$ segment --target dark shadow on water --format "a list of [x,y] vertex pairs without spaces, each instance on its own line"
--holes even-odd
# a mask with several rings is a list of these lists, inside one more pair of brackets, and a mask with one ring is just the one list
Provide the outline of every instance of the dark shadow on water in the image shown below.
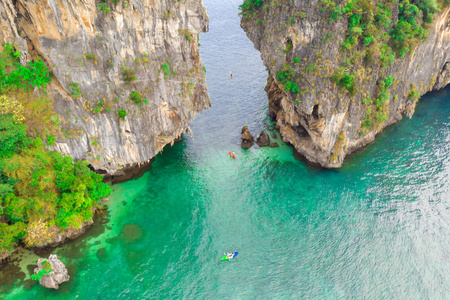
[[0,266],[0,294],[7,294],[7,291],[23,284],[26,274],[22,272],[19,266],[19,258],[15,258],[8,263]]

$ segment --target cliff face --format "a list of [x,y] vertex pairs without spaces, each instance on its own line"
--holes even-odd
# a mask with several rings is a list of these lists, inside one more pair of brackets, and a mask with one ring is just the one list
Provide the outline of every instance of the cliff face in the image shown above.
[[[99,7],[100,1],[90,0],[2,0],[0,4],[1,22],[0,39],[13,45],[23,53],[21,61],[25,62],[40,56],[47,64],[54,75],[48,92],[53,101],[54,110],[62,131],[51,148],[78,159],[87,159],[96,170],[113,175],[121,175],[126,168],[147,163],[166,145],[172,143],[186,131],[197,113],[211,106],[206,89],[204,68],[199,56],[198,33],[208,31],[208,17],[200,0],[143,0],[121,1],[115,4],[107,1],[105,11]],[[124,118],[117,116],[120,110],[127,112]]]
[[[440,89],[449,83],[450,39],[450,26],[449,9],[441,9],[429,26],[427,39],[401,58],[396,58],[388,67],[383,69],[366,62],[354,54],[361,50],[361,44],[354,49],[353,53],[343,53],[341,46],[345,38],[348,25],[346,18],[330,21],[330,10],[322,5],[323,1],[277,1],[264,1],[261,8],[252,14],[243,17],[241,25],[258,50],[269,73],[268,83],[266,87],[269,98],[269,110],[271,115],[276,118],[283,139],[293,145],[307,160],[325,167],[334,168],[342,165],[345,156],[373,141],[376,135],[386,127],[400,120],[403,114],[412,117],[419,96],[429,91]],[[381,111],[387,117],[370,128],[364,128],[363,124],[374,105],[365,99],[375,99],[380,92],[380,82],[391,75],[394,80]],[[338,69],[348,57],[355,60],[342,71],[354,70],[357,92],[352,95],[338,86],[332,78]],[[292,65],[298,77],[295,77],[299,88],[299,93],[287,92],[276,73],[283,69],[283,64]],[[398,5],[392,11],[392,23],[397,20]]]

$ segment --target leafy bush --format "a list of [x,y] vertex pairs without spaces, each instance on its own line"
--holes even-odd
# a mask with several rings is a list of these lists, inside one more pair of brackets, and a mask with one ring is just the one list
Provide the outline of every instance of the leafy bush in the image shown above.
[[129,83],[138,79],[134,77],[135,71],[134,69],[128,67],[127,65],[123,65],[122,68],[122,79],[127,83]]
[[409,98],[414,100],[419,99],[420,95],[420,92],[415,90],[409,90],[408,95]]
[[105,3],[100,3],[97,7],[97,9],[101,10],[102,12],[106,14],[110,12],[110,7]]
[[26,237],[29,229],[25,224],[32,220],[45,220],[62,228],[70,226],[78,227],[84,222],[92,219],[93,213],[92,208],[99,205],[102,197],[106,197],[111,191],[108,185],[102,183],[102,176],[94,173],[88,168],[88,163],[84,161],[78,161],[74,163],[72,158],[53,151],[45,150],[41,139],[37,138],[33,141],[25,136],[26,128],[24,124],[15,124],[11,115],[0,115],[0,142],[2,146],[0,153],[0,212],[11,222],[0,224],[0,251],[8,250],[20,239]]
[[86,59],[96,59],[97,57],[97,56],[93,54],[89,54],[85,53],[84,55]]
[[40,138],[33,140],[26,136],[27,126],[21,122],[34,126],[29,131],[35,136],[45,132],[47,145],[51,145],[56,141],[52,128],[59,125],[59,117],[53,113],[51,101],[45,96],[33,97],[31,88],[45,88],[50,81],[51,74],[46,66],[40,59],[30,62],[25,66],[21,66],[18,60],[21,54],[7,43],[0,55],[0,90],[3,94],[0,99],[0,213],[8,222],[0,224],[0,251],[11,250],[20,239],[27,239],[30,228],[30,221],[43,220],[44,227],[56,225],[62,228],[69,226],[78,226],[92,218],[93,208],[99,205],[101,197],[106,197],[110,192],[110,188],[102,182],[102,176],[94,173],[87,167],[88,162],[78,161],[74,163],[72,159],[55,152],[46,150]]
[[22,148],[26,143],[26,126],[22,124],[18,124],[15,122],[12,114],[0,114],[0,159],[3,157],[9,157],[15,152]]
[[299,88],[297,83],[293,82],[293,80],[296,74],[292,66],[291,66],[287,64],[283,64],[281,71],[277,72],[276,76],[280,83],[284,84],[285,91],[290,91],[294,93],[295,94],[299,93]]
[[140,93],[136,91],[132,91],[130,94],[130,98],[135,104],[139,106],[142,102],[148,103],[148,100],[143,98],[141,93]]
[[117,112],[117,116],[118,114],[119,118],[124,119],[125,119],[125,118],[127,114],[128,113],[124,110],[119,109]]
[[356,86],[356,76],[346,69],[342,67],[340,68],[339,68],[331,78],[343,89],[344,89],[352,96],[354,96],[358,91],[357,87]]
[[69,89],[71,93],[73,98],[77,99],[81,97],[81,91],[79,87],[79,83],[72,82],[69,86]]
[[47,84],[51,81],[52,74],[50,73],[48,68],[45,64],[39,57],[34,61],[30,61],[26,66],[22,66],[19,61],[21,54],[20,52],[14,50],[14,47],[7,42],[3,50],[0,54],[0,91],[3,92],[9,88],[21,88],[27,90],[36,87],[41,88],[45,88]]
[[45,268],[41,270],[36,274],[32,274],[31,277],[32,280],[41,280],[43,276],[52,272],[52,270],[50,269],[45,269]]
[[277,76],[276,74],[277,79],[283,83],[285,83],[288,81],[292,81],[292,80],[296,74],[293,68],[293,67],[288,64],[283,64],[282,67],[281,71],[277,72]]
[[248,14],[256,10],[262,6],[263,0],[244,0],[243,4],[240,5],[239,8],[241,10],[240,14],[244,14],[242,15]]
[[56,139],[53,135],[49,135],[47,139],[47,145],[50,146],[51,146],[55,143]]
[[165,75],[165,76],[169,76],[170,75],[169,64],[165,63],[166,64],[163,64],[161,68]]
[[3,88],[10,86],[20,88],[28,89],[36,87],[40,88],[45,87],[51,80],[51,74],[47,66],[39,58],[38,60],[29,62],[27,67],[17,65],[16,69],[13,70],[8,74],[4,77],[0,79],[1,80],[0,85]]

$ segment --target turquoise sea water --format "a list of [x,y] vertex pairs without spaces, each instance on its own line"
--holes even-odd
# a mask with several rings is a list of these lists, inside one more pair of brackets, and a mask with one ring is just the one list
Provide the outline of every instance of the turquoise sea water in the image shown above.
[[[204,0],[211,22],[209,33],[201,35],[201,54],[207,69],[207,83],[213,106],[193,122],[194,140],[187,135],[182,142],[166,149],[156,158],[151,170],[138,179],[113,186],[114,192],[108,205],[108,214],[97,219],[96,223],[84,236],[52,251],[68,265],[71,279],[57,290],[46,290],[28,279],[38,255],[25,251],[15,258],[13,263],[0,268],[0,298],[13,299],[284,299],[336,299],[340,298],[399,299],[450,299],[450,89],[421,98],[413,119],[404,119],[377,138],[376,142],[349,158],[341,170],[325,170],[311,167],[293,158],[292,149],[277,140],[282,147],[242,150],[239,145],[240,128],[247,123],[255,135],[263,129],[275,132],[267,115],[267,98],[263,89],[267,75],[257,52],[240,28],[237,8],[241,1]],[[220,262],[223,252],[239,251],[239,255],[229,262]],[[226,151],[236,151],[237,159],[231,160]],[[235,78],[228,79],[231,70]]]

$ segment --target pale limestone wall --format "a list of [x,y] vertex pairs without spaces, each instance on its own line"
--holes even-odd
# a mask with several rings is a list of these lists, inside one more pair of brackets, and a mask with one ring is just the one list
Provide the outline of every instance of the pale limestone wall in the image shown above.
[[[1,26],[0,38],[5,42],[14,43],[23,54],[22,60],[26,61],[41,56],[55,74],[49,92],[54,101],[54,108],[58,115],[63,133],[52,148],[77,159],[86,159],[97,169],[118,175],[124,168],[149,162],[164,146],[171,143],[188,129],[196,114],[211,106],[206,88],[204,68],[199,55],[198,34],[208,30],[208,17],[200,0],[132,0],[125,6],[121,3],[112,5],[110,13],[104,14],[97,8],[95,0],[19,0],[14,6],[11,0],[2,0],[0,4]],[[148,102],[138,106],[129,99],[132,91],[138,91]],[[131,83],[124,82],[122,74],[124,65],[133,70],[135,79]],[[78,82],[82,95],[78,100],[71,97],[69,85]],[[98,113],[92,112],[99,100],[112,108]],[[128,111],[125,120],[120,120],[116,113],[119,108]],[[171,75],[165,75],[161,69],[163,64],[169,64]],[[85,58],[87,53],[94,58]]]

